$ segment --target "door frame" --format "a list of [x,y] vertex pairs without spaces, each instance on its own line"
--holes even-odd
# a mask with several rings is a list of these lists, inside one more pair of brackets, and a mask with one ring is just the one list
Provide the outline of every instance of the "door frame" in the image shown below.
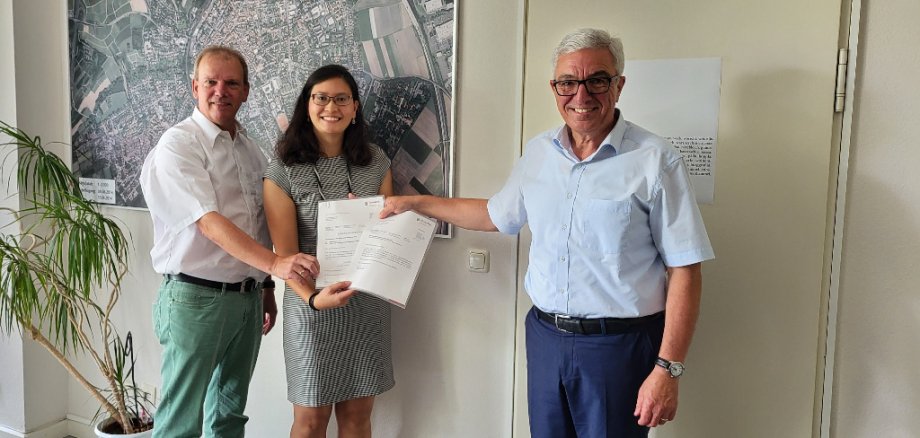
[[849,24],[846,36],[841,38],[847,52],[844,106],[840,126],[836,186],[832,222],[833,226],[830,268],[827,278],[828,292],[825,323],[826,327],[824,338],[824,362],[823,373],[818,374],[822,379],[822,388],[820,401],[819,438],[830,438],[831,417],[832,413],[835,363],[838,324],[840,276],[847,196],[847,189],[852,136],[852,129],[855,104],[855,86],[857,73],[858,53],[862,0],[844,0],[842,7],[849,7]]

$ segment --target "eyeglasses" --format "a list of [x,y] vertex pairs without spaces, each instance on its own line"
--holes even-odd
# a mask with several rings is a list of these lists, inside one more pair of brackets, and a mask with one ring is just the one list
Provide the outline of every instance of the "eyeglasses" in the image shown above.
[[334,102],[338,106],[344,106],[348,105],[353,102],[353,97],[349,95],[343,94],[338,95],[334,96],[330,96],[325,94],[317,93],[311,95],[313,103],[319,106],[327,106],[330,102]]
[[589,94],[599,94],[606,93],[609,89],[612,81],[619,79],[620,75],[605,77],[593,77],[581,80],[565,79],[567,80],[555,80],[551,81],[553,87],[556,93],[560,96],[571,96],[577,94],[579,86],[583,84]]

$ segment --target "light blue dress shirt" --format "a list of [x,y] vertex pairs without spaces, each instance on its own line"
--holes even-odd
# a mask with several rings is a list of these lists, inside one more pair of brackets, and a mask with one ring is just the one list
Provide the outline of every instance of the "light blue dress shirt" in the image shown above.
[[533,235],[524,287],[535,305],[543,311],[587,318],[644,316],[664,310],[666,298],[666,266],[677,267],[689,265],[713,258],[714,254],[699,211],[684,162],[679,152],[665,140],[625,120],[620,113],[618,121],[595,153],[581,161],[573,154],[566,126],[545,132],[531,139],[503,188],[487,202],[490,219],[502,233],[515,234],[528,223]]

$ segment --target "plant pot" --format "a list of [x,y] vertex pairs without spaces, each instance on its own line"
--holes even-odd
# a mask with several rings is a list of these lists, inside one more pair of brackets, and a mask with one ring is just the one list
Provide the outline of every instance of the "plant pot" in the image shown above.
[[151,438],[153,433],[153,428],[145,431],[132,434],[114,434],[101,431],[116,420],[108,418],[97,423],[94,429],[96,436],[100,438]]

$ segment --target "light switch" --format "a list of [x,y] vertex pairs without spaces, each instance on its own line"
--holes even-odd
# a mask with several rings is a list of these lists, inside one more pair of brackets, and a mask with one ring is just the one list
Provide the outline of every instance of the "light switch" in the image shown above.
[[482,272],[484,273],[489,271],[489,252],[485,250],[469,250],[469,270],[473,272]]

